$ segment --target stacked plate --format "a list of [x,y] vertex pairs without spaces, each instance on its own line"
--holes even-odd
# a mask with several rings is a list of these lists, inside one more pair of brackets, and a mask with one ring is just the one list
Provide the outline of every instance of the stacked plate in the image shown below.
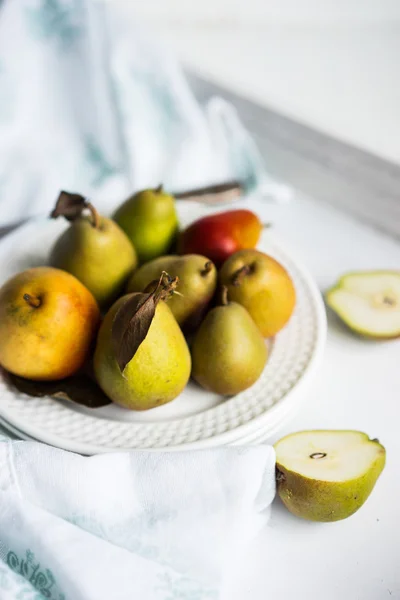
[[[173,403],[145,412],[129,411],[113,404],[97,409],[90,409],[79,405],[49,397],[33,398],[18,392],[9,385],[6,377],[0,373],[0,422],[19,437],[39,440],[58,447],[86,454],[132,449],[197,449],[223,445],[244,444],[268,439],[282,424],[287,417],[297,410],[321,358],[326,335],[326,319],[324,307],[319,291],[307,271],[288,253],[271,232],[267,231],[258,248],[273,256],[287,268],[295,284],[297,295],[296,309],[288,325],[271,341],[267,342],[270,346],[270,357],[262,375],[252,387],[237,396],[226,398],[204,391],[192,382]],[[35,220],[21,227],[0,241],[0,282],[27,267],[46,264],[50,247],[64,226],[57,221]]]

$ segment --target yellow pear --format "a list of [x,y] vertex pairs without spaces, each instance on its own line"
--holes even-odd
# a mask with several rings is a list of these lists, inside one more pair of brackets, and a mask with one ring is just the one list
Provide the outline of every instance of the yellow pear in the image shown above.
[[138,192],[126,200],[115,212],[113,218],[125,232],[137,251],[140,263],[147,262],[168,252],[175,240],[178,229],[178,221],[174,197],[164,192],[161,186],[156,189],[149,189]]
[[127,288],[128,292],[139,291],[144,291],[151,282],[159,279],[162,272],[166,271],[173,277],[179,277],[179,294],[175,294],[168,300],[168,305],[180,326],[186,330],[191,330],[199,324],[214,294],[217,281],[217,273],[214,264],[204,256],[192,254],[191,255],[177,256],[172,255],[160,257],[147,263],[134,272],[129,281]]
[[350,273],[342,276],[336,285],[327,292],[326,297],[327,303],[347,325],[350,329],[363,336],[382,340],[400,337],[400,271],[371,271]]
[[61,192],[55,208],[51,215],[54,219],[60,216],[64,216],[72,222],[66,231],[57,240],[51,252],[50,259],[51,264],[72,274],[88,288],[102,307],[109,304],[117,297],[137,263],[137,257],[134,247],[122,229],[112,220],[99,215],[93,206],[80,195]]
[[209,312],[200,326],[194,337],[191,350],[193,363],[192,376],[205,389],[224,395],[234,395],[246,389],[255,383],[263,371],[268,355],[266,344],[257,327],[247,311],[240,305],[234,302],[228,302],[225,288],[222,300],[223,304],[214,308]]
[[191,359],[186,340],[165,300],[173,290],[173,284],[169,278],[164,278],[153,292],[128,294],[119,299],[110,309],[106,315],[100,329],[94,356],[94,369],[97,382],[110,399],[128,409],[141,410],[151,409],[171,401],[179,395],[186,385],[190,376]]
[[251,249],[246,249],[237,252],[227,259],[219,272],[219,281],[221,286],[227,286],[230,300],[237,302],[246,308],[257,325],[264,337],[271,337],[278,333],[290,319],[294,309],[296,298],[294,285],[289,275],[282,265],[273,258],[259,251]]
[[9,279],[0,289],[0,364],[6,369],[14,374],[27,379],[49,381],[62,379],[71,375],[78,371],[88,359],[100,320],[100,311],[93,296],[80,281],[65,271],[48,267],[34,267],[26,270]]
[[356,512],[366,501],[384,467],[386,455],[385,448],[375,439],[371,440],[366,434],[358,431],[340,430],[317,430],[315,431],[303,431],[286,436],[275,444],[277,476],[277,490],[281,499],[290,512],[305,519],[328,522],[344,519]]

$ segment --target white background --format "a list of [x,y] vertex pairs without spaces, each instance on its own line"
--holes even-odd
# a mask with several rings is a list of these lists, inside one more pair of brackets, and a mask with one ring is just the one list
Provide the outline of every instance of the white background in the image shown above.
[[121,5],[152,31],[156,38],[164,40],[188,66],[236,91],[295,118],[394,161],[400,162],[400,2],[395,0],[236,0],[113,0]]

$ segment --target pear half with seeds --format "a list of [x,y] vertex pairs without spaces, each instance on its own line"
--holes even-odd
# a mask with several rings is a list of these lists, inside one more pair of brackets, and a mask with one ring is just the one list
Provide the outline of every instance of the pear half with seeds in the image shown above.
[[281,499],[290,512],[302,518],[315,521],[329,522],[344,519],[356,512],[366,501],[384,467],[386,455],[385,448],[375,439],[371,440],[366,434],[358,431],[338,430],[316,430],[299,432],[284,437],[275,444],[277,477],[277,490]]
[[388,339],[400,336],[400,271],[374,271],[372,272],[361,272],[344,275],[334,287],[327,292],[326,297],[327,303],[351,329],[361,335],[378,339]]

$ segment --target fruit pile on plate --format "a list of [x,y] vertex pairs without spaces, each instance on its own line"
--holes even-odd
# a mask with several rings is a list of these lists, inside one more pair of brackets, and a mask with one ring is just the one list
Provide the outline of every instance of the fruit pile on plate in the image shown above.
[[179,233],[175,198],[159,189],[137,192],[115,212],[113,219],[99,215],[94,206],[81,195],[61,192],[50,217],[68,219],[69,225],[57,240],[50,253],[49,265],[25,270],[7,281],[0,290],[0,363],[10,373],[29,380],[52,381],[73,376],[91,361],[96,382],[113,402],[132,410],[146,410],[172,401],[181,393],[191,376],[205,389],[225,396],[237,394],[254,384],[263,371],[268,355],[265,339],[276,335],[289,320],[295,305],[295,288],[288,273],[275,259],[255,249],[263,227],[257,216],[248,210],[233,210],[202,218]]
[[[296,303],[295,287],[286,269],[272,257],[256,249],[263,227],[257,216],[248,210],[233,210],[198,219],[183,231],[179,231],[175,199],[160,188],[138,192],[127,200],[110,219],[100,215],[92,204],[81,195],[61,192],[51,216],[65,218],[69,223],[52,248],[46,265],[27,269],[5,282],[0,290],[0,363],[19,390],[28,393],[32,386],[40,385],[33,395],[57,395],[62,398],[74,391],[75,400],[93,408],[111,401],[128,409],[142,411],[168,403],[179,396],[191,376],[202,388],[223,396],[232,396],[252,386],[260,376],[268,359],[268,338],[274,337],[288,323]],[[356,431],[307,431],[286,436],[275,445],[277,464],[277,490],[286,507],[296,515],[312,520],[331,521],[342,519],[354,513],[368,497],[385,464],[385,448],[376,440]],[[345,291],[332,291],[328,299],[353,310],[353,321],[357,321],[358,312],[352,294],[359,294],[359,285],[354,292],[350,279]],[[381,300],[376,285],[364,285],[364,295],[372,294],[375,303]],[[387,288],[382,302],[387,311],[394,306]],[[95,381],[95,399],[90,399],[89,381]]]

